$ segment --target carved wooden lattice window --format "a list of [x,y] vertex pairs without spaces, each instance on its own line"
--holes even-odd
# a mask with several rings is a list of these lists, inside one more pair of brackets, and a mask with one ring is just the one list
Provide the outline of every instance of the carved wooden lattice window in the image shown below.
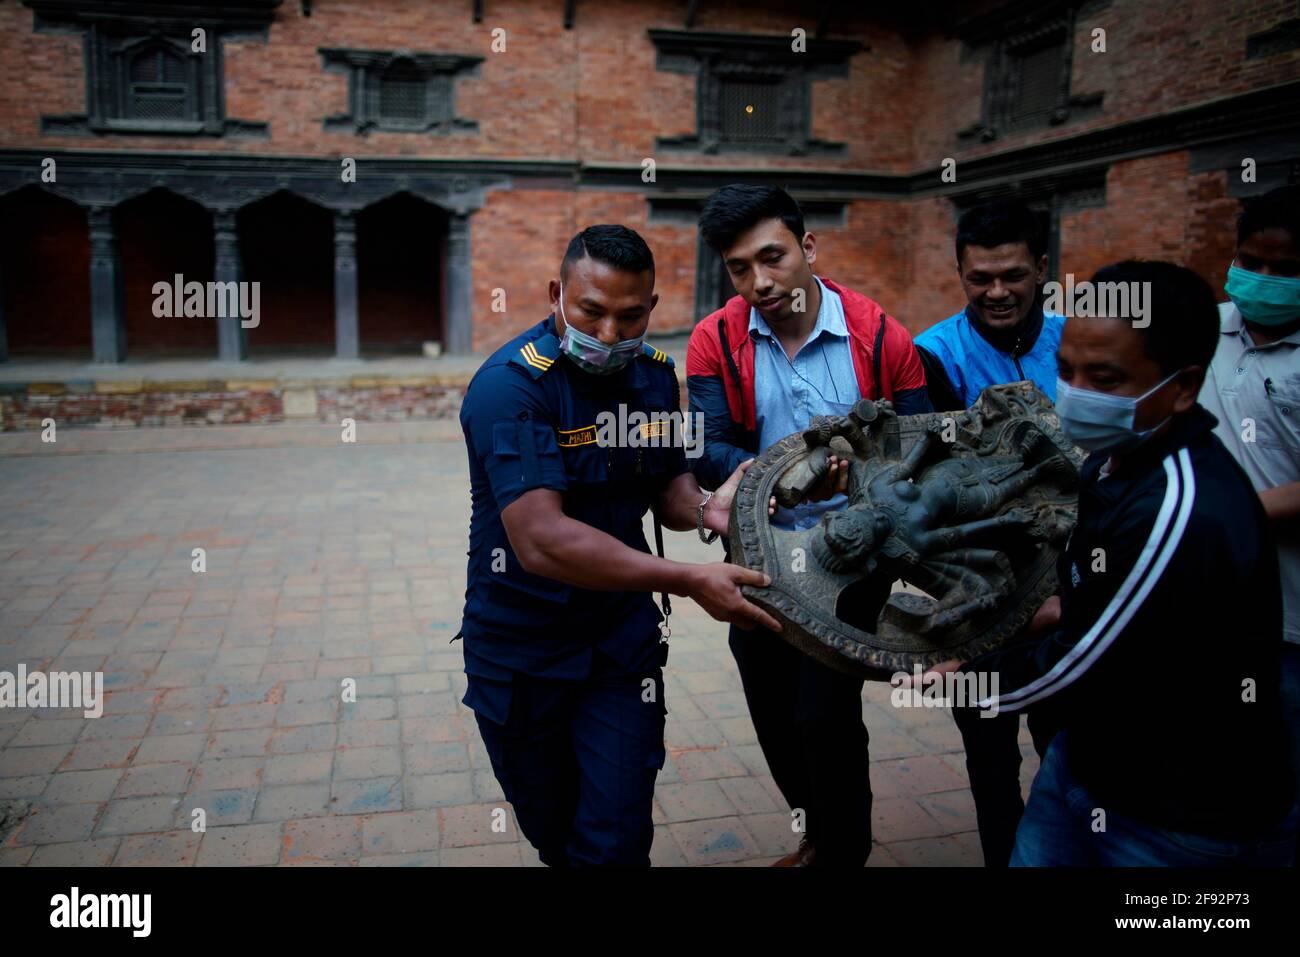
[[83,136],[87,134],[140,134],[166,136],[265,137],[269,131],[267,122],[236,119],[225,116],[223,52],[226,43],[267,39],[269,25],[281,0],[216,0],[205,4],[87,0],[25,0],[35,13],[34,29],[38,33],[81,35],[84,53],[86,108],[84,112],[41,116],[41,132]]
[[863,49],[858,41],[809,39],[806,50],[794,52],[789,36],[712,33],[650,29],[649,35],[656,48],[656,67],[661,70],[696,75],[696,131],[687,134],[656,137],[659,148],[713,154],[721,151],[803,155],[839,155],[845,151],[845,143],[823,141],[811,134],[812,81],[848,75],[848,60]]
[[779,120],[780,86],[778,82],[725,77],[718,80],[720,136],[723,143],[780,143],[782,139]]
[[[428,119],[427,81],[411,67],[397,66],[379,78],[379,116],[382,121],[403,124],[425,123]],[[447,118],[439,116],[436,120],[441,121]]]
[[991,128],[1005,132],[1049,125],[1065,119],[1068,98],[1069,62],[1065,31],[1054,30],[1049,33],[1041,31],[1030,38],[1011,38],[1002,42],[994,53],[986,82],[986,114]]
[[475,74],[483,57],[403,51],[374,51],[343,49],[320,49],[327,70],[349,74],[349,112],[326,118],[325,129],[365,134],[373,130],[405,132],[474,132],[478,123],[455,115],[454,84],[458,76]]
[[190,96],[186,64],[181,57],[163,47],[151,47],[132,56],[130,60],[126,116],[143,120],[181,120],[187,118],[187,102]]
[[1043,0],[1042,4],[1021,3],[1017,8],[1020,13],[984,14],[957,28],[963,37],[964,55],[977,55],[985,59],[985,78],[981,120],[958,133],[959,141],[974,137],[987,142],[1004,134],[1044,128],[1098,112],[1104,96],[1099,92],[1077,94],[1071,92],[1072,55],[1080,0]]
[[1011,91],[1007,113],[1007,125],[1011,128],[1038,126],[1052,122],[1054,114],[1062,104],[1063,82],[1062,74],[1067,65],[1064,39],[1026,51],[1013,53],[1008,57]]
[[[181,38],[156,33],[150,36],[103,37],[99,44],[103,57],[99,80],[102,97],[102,112],[97,122],[106,130],[128,132],[187,133],[216,131],[220,129],[219,100],[212,85],[211,63],[204,64],[204,56],[192,54],[189,42]],[[210,130],[204,120],[212,120]]]

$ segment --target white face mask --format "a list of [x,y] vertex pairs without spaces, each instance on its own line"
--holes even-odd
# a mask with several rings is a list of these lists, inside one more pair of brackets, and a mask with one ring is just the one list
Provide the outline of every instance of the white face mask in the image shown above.
[[1103,449],[1120,452],[1138,445],[1166,423],[1169,417],[1150,429],[1139,431],[1133,427],[1139,403],[1162,388],[1178,375],[1178,370],[1139,397],[1116,396],[1091,390],[1073,388],[1058,377],[1056,410],[1066,437],[1078,446],[1091,452]]
[[607,345],[599,340],[576,329],[569,323],[564,312],[563,285],[561,281],[559,298],[561,317],[566,325],[560,344],[561,352],[568,356],[572,361],[585,371],[600,375],[608,375],[620,370],[643,349],[643,336],[621,341],[613,346]]

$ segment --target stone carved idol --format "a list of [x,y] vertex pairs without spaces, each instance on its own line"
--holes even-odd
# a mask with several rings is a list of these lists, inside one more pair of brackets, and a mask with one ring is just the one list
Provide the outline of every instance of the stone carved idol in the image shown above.
[[[810,655],[843,671],[878,679],[950,659],[969,660],[1017,635],[1056,588],[1055,562],[1075,522],[1079,456],[1060,431],[1050,400],[1028,381],[987,387],[968,411],[897,417],[888,402],[860,400],[846,416],[815,417],[809,429],[772,445],[747,471],[734,501],[729,530],[732,560],[771,575],[769,589],[744,588],[746,596],[782,622],[784,638]],[[831,454],[850,461],[846,507],[824,513],[818,526],[804,530],[777,529],[767,519],[769,497],[787,508],[800,503],[825,475]],[[889,594],[897,581],[907,587]]]

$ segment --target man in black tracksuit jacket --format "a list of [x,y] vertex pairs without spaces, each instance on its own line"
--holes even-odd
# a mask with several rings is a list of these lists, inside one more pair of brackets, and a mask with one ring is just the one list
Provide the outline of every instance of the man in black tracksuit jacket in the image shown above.
[[[1297,816],[1278,692],[1281,630],[1281,598],[1275,550],[1261,505],[1241,468],[1211,431],[1217,420],[1194,402],[1218,322],[1210,287],[1185,269],[1162,263],[1125,263],[1102,270],[1093,281],[1150,281],[1153,311],[1147,331],[1113,319],[1069,318],[1059,354],[1063,384],[1057,400],[1063,431],[1081,445],[1094,447],[1082,470],[1078,523],[1058,564],[1060,615],[1056,629],[1036,641],[1013,645],[960,666],[963,671],[997,673],[996,694],[980,703],[1012,712],[1049,699],[1063,726],[1036,777],[1012,856],[1012,866],[1286,864],[1293,851]],[[1116,397],[1130,402],[1127,443],[1103,447]]]

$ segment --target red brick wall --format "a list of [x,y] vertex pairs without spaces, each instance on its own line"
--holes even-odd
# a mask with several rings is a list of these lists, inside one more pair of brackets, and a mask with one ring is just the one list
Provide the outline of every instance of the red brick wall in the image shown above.
[[[1224,298],[1221,291],[1228,265],[1234,255],[1239,201],[1228,197],[1225,172],[1191,174],[1188,169],[1186,152],[1178,152],[1116,164],[1109,170],[1106,208],[1082,210],[1061,217],[1062,273],[1072,272],[1077,280],[1086,279],[1102,265],[1125,258],[1166,259],[1196,270]],[[1145,215],[1133,216],[1130,210],[1146,210]]]
[[[695,76],[655,70],[655,49],[646,32],[650,28],[682,30],[684,4],[649,5],[635,0],[610,0],[578,9],[578,147],[584,160],[633,163],[638,177],[641,159],[654,156],[660,164],[735,167],[736,155],[675,157],[655,151],[655,138],[695,132]],[[910,166],[910,113],[914,100],[907,80],[914,56],[902,36],[883,26],[849,14],[831,36],[861,40],[869,49],[850,58],[848,76],[813,81],[811,129],[813,137],[847,144],[844,156],[826,158],[745,156],[746,165],[766,167],[818,167],[904,171]],[[812,40],[819,16],[811,5],[801,13],[777,3],[717,4],[700,4],[695,30],[714,32],[738,32],[787,37],[801,27]]]
[[[314,5],[311,17],[304,17],[297,2],[282,3],[270,28],[269,41],[234,41],[223,44],[227,117],[270,123],[270,139],[224,140],[215,146],[222,151],[276,154],[359,156],[372,155],[573,157],[573,71],[563,66],[576,41],[576,32],[562,29],[561,0],[492,0],[483,24],[472,24],[469,4],[454,0],[331,0]],[[366,137],[324,130],[323,119],[347,112],[347,75],[323,70],[319,47],[428,50],[485,56],[479,77],[463,77],[456,86],[456,112],[480,122],[479,134],[428,136],[375,132]],[[16,3],[0,4],[0,58],[8,78],[20,77],[22,82],[0,84],[0,146],[31,146],[44,141],[57,148],[117,148],[151,150],[213,150],[211,139],[139,136],[40,137],[40,115],[85,112],[81,38],[32,33],[32,11]],[[507,30],[507,52],[490,52],[491,29],[498,24]]]
[[[621,221],[643,233],[656,252],[660,298],[654,329],[685,329],[693,319],[696,245],[693,226],[648,223],[639,165],[647,155],[658,160],[658,188],[671,189],[674,166],[844,169],[901,174],[934,167],[947,155],[962,161],[1300,78],[1300,52],[1245,61],[1246,38],[1296,14],[1294,3],[1273,0],[1118,0],[1079,21],[1074,40],[1073,93],[1104,92],[1100,114],[1044,130],[958,145],[956,131],[978,120],[984,73],[979,59],[963,59],[961,43],[948,35],[911,36],[852,12],[832,17],[830,37],[860,39],[868,48],[851,59],[847,76],[813,83],[812,134],[848,145],[841,157],[700,156],[656,151],[655,138],[694,131],[695,77],[658,71],[647,28],[682,29],[686,4],[615,0],[578,4],[575,30],[562,29],[562,0],[491,0],[483,23],[473,24],[466,0],[327,0],[305,17],[296,1],[279,6],[268,40],[224,44],[226,115],[270,124],[269,139],[40,135],[40,116],[83,112],[85,99],[81,38],[32,32],[32,11],[18,3],[0,4],[0,148],[194,150],[312,157],[397,156],[522,158],[628,164],[627,191],[516,188],[491,192],[472,220],[474,348],[485,350],[546,315],[546,281],[555,275],[564,244],[577,229],[594,222]],[[1185,152],[1118,162],[1109,173],[1106,208],[1066,213],[1061,224],[1062,267],[1080,276],[1122,255],[1160,256],[1186,262],[1214,281],[1231,254],[1235,201],[1227,198],[1223,173],[1190,174]],[[860,199],[849,204],[843,227],[819,230],[819,271],[877,298],[916,332],[962,305],[951,252],[953,215],[945,199]],[[330,46],[476,53],[485,58],[478,75],[456,81],[457,114],[478,121],[479,133],[427,136],[377,132],[365,137],[323,130],[323,119],[347,110],[347,77],[323,71],[318,48]],[[263,291],[264,325],[249,333],[254,349],[332,341],[332,285],[327,271],[297,285]],[[53,341],[85,347],[89,343],[85,242],[61,220],[45,230],[64,230],[67,254],[43,265],[62,333]],[[795,26],[815,33],[817,8],[761,0],[701,3],[695,29],[788,36]],[[409,295],[401,308],[362,290],[362,335],[395,342],[427,329]],[[37,342],[30,294],[10,295],[9,327],[15,345]],[[315,216],[321,235],[298,238],[316,260],[330,255],[328,223]],[[128,298],[132,338],[139,342],[156,328],[140,326],[138,290]],[[1093,26],[1106,28],[1108,52],[1094,55],[1089,47]],[[211,331],[190,330],[170,342],[206,345]],[[141,250],[127,252],[127,277],[141,276]],[[491,52],[491,30],[505,28],[507,52]],[[495,288],[506,290],[507,312],[491,311]],[[960,8],[963,15],[997,3],[983,0]],[[258,238],[245,236],[245,250],[258,248]]]
[[945,199],[932,198],[909,203],[912,229],[910,285],[905,294],[905,308],[900,308],[898,314],[915,334],[960,310],[966,301],[959,281],[954,249],[956,215],[950,202]]
[[[556,190],[517,190],[491,192],[484,207],[474,214],[471,223],[473,349],[489,352],[505,339],[543,319],[549,311],[547,281],[558,276],[558,269],[565,245],[574,232],[573,193]],[[506,312],[493,312],[493,289],[504,289]]]
[[[685,4],[650,5],[636,0],[615,0],[579,6],[575,30],[562,29],[562,0],[492,0],[481,24],[473,24],[464,0],[329,0],[304,18],[297,3],[284,2],[270,28],[269,41],[234,41],[223,44],[227,117],[270,123],[270,138],[221,141],[220,150],[253,153],[355,156],[495,156],[600,160],[633,164],[654,153],[655,137],[691,133],[695,127],[694,76],[656,71],[649,27],[681,29]],[[376,131],[365,137],[323,130],[324,118],[347,112],[347,76],[322,70],[320,47],[432,50],[483,55],[478,77],[461,77],[456,84],[456,113],[479,122],[479,133],[429,137]],[[823,166],[903,171],[910,163],[909,133],[915,96],[908,78],[914,54],[901,36],[881,25],[846,19],[839,34],[859,38],[871,48],[853,57],[849,77],[814,82],[812,128],[814,136],[849,144],[845,157],[816,161]],[[41,137],[40,116],[85,112],[81,38],[32,33],[32,11],[14,3],[0,6],[0,60],[14,81],[0,86],[0,146],[31,146],[44,141],[57,148],[212,149],[209,139],[138,136]],[[788,36],[796,26],[814,34],[817,16],[779,9],[779,4],[703,4],[695,29]],[[756,158],[757,165],[803,167],[810,161],[795,157]],[[734,166],[734,156],[691,157],[691,164]],[[491,51],[492,29],[506,29],[506,51]]]
[[[656,290],[660,299],[652,318],[651,334],[688,329],[694,320],[696,252],[696,231],[693,226],[648,224],[645,199],[638,194],[595,191],[577,193],[572,216],[538,216],[528,210],[541,209],[554,213],[557,203],[573,198],[573,194],[552,195],[529,191],[492,193],[488,207],[474,218],[475,349],[486,350],[523,328],[545,317],[549,308],[545,282],[556,277],[566,241],[583,225],[616,221],[637,230],[651,247],[656,259]],[[892,314],[919,330],[937,317],[914,316],[912,258],[908,253],[914,227],[908,205],[886,200],[864,200],[849,204],[844,227],[814,230],[818,243],[817,272],[874,297]],[[508,314],[491,312],[492,288],[499,285],[507,291]],[[503,230],[507,238],[503,246],[490,238]]]
[[[937,166],[944,157],[953,157],[962,160],[1059,138],[1136,119],[1162,115],[1188,106],[1300,79],[1300,51],[1245,60],[1247,38],[1297,14],[1295,3],[1284,0],[1115,0],[1107,7],[1077,20],[1074,36],[1071,93],[1105,93],[1100,114],[1042,130],[1002,136],[990,143],[968,140],[959,144],[955,132],[978,120],[983,68],[978,57],[962,62],[960,43],[946,38],[929,38],[917,44],[913,107],[914,164],[922,169]],[[1106,53],[1092,53],[1092,30],[1099,27],[1106,31]]]
[[1240,208],[1240,201],[1227,197],[1227,178],[1224,172],[1189,174],[1187,182],[1187,220],[1185,236],[1185,250],[1182,262],[1205,278],[1222,298],[1227,298],[1221,291],[1229,264],[1235,255],[1236,245],[1236,221]]

